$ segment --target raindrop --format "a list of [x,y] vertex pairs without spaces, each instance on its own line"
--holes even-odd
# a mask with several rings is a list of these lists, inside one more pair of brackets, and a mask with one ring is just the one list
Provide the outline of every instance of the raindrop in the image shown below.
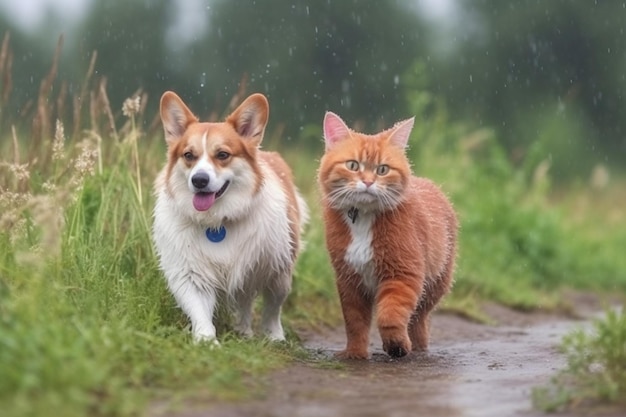
[[393,81],[395,86],[397,86],[399,83],[399,76],[397,75],[395,75]]

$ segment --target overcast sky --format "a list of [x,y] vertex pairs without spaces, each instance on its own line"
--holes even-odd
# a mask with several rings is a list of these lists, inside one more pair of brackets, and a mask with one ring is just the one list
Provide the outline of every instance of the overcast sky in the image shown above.
[[[50,28],[66,35],[71,35],[72,30],[86,15],[94,0],[0,0],[0,12],[6,15],[23,30],[29,33],[34,33],[41,24],[48,23],[46,19],[59,26]],[[168,45],[172,50],[177,50],[204,35],[208,29],[210,7],[214,0],[172,0],[170,4],[171,10],[171,21],[167,28],[166,37]],[[446,39],[455,26],[459,18],[455,0],[415,0],[405,3],[411,8],[434,23],[441,39]],[[444,53],[449,45],[440,42],[439,49]],[[67,38],[68,42],[72,42],[71,38]]]
[[4,13],[12,19],[23,29],[29,31],[33,31],[36,27],[44,22],[49,13],[59,16],[63,16],[66,23],[70,25],[80,20],[87,12],[92,0],[0,0],[0,7]]
[[[72,25],[78,22],[86,13],[93,0],[0,0],[0,9],[9,16],[21,27],[27,31],[31,31],[44,22],[49,13],[56,15],[64,21],[64,25]],[[435,20],[443,19],[453,11],[455,0],[413,0],[418,10],[424,15]],[[189,28],[194,27],[194,24],[198,24],[198,17],[203,15],[197,12],[211,2],[204,0],[177,0],[186,6],[178,8],[178,22],[182,27]]]

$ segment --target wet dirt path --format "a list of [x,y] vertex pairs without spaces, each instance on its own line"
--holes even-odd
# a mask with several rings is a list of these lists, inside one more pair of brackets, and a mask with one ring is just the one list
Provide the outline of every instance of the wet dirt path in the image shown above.
[[[547,382],[557,371],[565,366],[565,359],[557,349],[564,335],[576,327],[584,325],[585,321],[571,319],[544,314],[525,314],[492,305],[488,314],[500,323],[495,325],[478,324],[453,315],[438,313],[433,317],[431,343],[428,353],[413,354],[401,359],[391,359],[382,351],[379,336],[373,330],[370,351],[373,355],[369,361],[345,361],[335,368],[323,369],[315,364],[296,364],[269,376],[266,382],[267,396],[263,399],[242,403],[201,405],[173,414],[178,417],[212,416],[229,417],[257,416],[262,417],[288,416],[293,417],[357,417],[380,416],[396,417],[413,416],[471,416],[490,417],[521,416],[527,417],[544,416],[542,412],[532,409],[531,399],[532,389]],[[329,357],[344,346],[345,340],[343,329],[330,329],[323,332],[310,333],[301,332],[305,346],[321,355]],[[577,414],[558,414],[569,417]]]

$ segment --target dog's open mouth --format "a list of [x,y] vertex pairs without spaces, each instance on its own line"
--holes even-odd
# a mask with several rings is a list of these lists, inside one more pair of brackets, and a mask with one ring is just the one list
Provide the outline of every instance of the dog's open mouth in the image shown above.
[[226,181],[224,185],[216,192],[196,192],[193,197],[193,204],[194,208],[198,211],[205,211],[210,209],[215,202],[217,198],[221,197],[229,186],[230,181]]

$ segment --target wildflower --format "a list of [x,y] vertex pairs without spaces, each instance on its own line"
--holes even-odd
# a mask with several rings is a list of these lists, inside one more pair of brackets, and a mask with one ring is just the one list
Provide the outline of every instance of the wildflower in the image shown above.
[[133,98],[127,98],[124,102],[122,108],[123,115],[127,117],[132,117],[139,113],[140,109],[141,101],[140,96],[137,96]]
[[88,175],[90,176],[94,174],[94,168],[96,159],[98,155],[98,150],[89,141],[85,140],[77,145],[81,148],[81,152],[75,160],[74,163],[74,168],[76,172],[81,179]]
[[55,134],[52,146],[52,160],[56,161],[63,159],[64,155],[64,139],[65,141],[64,132],[64,127],[62,122],[57,119],[56,124]]
[[24,164],[19,164],[15,163],[13,164],[9,164],[9,167],[10,171],[14,174],[18,181],[27,180],[30,178],[30,172],[28,169],[28,163]]
[[43,182],[42,187],[43,191],[44,191],[51,194],[55,192],[57,188],[56,184],[52,181],[50,180]]
[[12,192],[6,189],[2,189],[0,186],[0,207],[4,209],[9,208],[15,208],[19,207],[24,206],[31,200],[32,196],[30,193],[26,193]]
[[[17,214],[14,214],[14,221],[9,229],[10,233],[9,235],[10,243],[15,247],[16,243],[25,237],[27,233],[27,222],[25,218],[17,218]],[[9,220],[3,218],[4,221]]]

